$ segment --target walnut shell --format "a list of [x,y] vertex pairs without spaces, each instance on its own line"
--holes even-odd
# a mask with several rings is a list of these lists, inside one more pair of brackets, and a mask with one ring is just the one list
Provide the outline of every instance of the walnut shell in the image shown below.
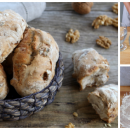
[[75,12],[79,13],[80,14],[88,14],[90,12],[93,5],[93,2],[74,2],[73,1],[72,6]]

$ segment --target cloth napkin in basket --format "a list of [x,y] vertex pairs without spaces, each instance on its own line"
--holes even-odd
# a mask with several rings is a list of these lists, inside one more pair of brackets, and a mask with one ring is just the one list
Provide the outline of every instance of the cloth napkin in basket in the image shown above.
[[28,22],[35,19],[36,18],[40,17],[45,9],[46,7],[46,3],[44,2],[0,2],[0,11],[4,11],[5,10],[10,9],[16,12],[17,13],[18,13]]

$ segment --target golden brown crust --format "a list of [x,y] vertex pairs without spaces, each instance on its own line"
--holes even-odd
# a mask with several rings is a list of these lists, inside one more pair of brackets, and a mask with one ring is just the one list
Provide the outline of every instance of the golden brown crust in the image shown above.
[[55,74],[55,66],[59,56],[59,49],[56,42],[55,41],[51,35],[47,33],[37,29],[31,28],[25,30],[24,37],[23,39],[15,50],[14,52],[13,61],[13,78],[11,81],[11,85],[13,85],[17,92],[22,96],[26,96],[36,92],[40,91],[46,87],[50,82],[54,76]]
[[25,20],[18,14],[11,10],[6,10],[2,12],[0,12],[0,63],[2,63],[5,59],[13,50],[18,44],[22,39],[23,37],[23,33],[25,29],[27,26],[27,24]]
[[88,14],[90,12],[93,5],[93,2],[74,2],[73,1],[72,6],[75,12],[79,13],[80,14]]
[[3,67],[0,63],[0,99],[4,99],[7,95],[9,90],[8,89],[6,77],[6,75],[4,71]]

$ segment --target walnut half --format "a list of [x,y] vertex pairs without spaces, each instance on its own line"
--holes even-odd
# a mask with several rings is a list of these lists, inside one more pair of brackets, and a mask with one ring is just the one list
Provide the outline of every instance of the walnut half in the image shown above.
[[78,30],[73,31],[71,28],[68,33],[66,35],[66,41],[72,43],[74,43],[78,41],[80,36],[80,34]]
[[118,28],[118,16],[117,18],[113,19],[112,25]]
[[117,3],[113,5],[112,8],[113,12],[117,14],[118,14],[118,3]]
[[93,21],[92,26],[94,26],[95,29],[98,29],[100,25],[106,25],[104,26],[112,25],[116,27],[118,27],[118,17],[113,19],[109,17],[106,15],[101,15],[99,16]]
[[106,15],[101,15],[99,16],[93,21],[92,26],[94,26],[95,29],[98,29],[100,25],[106,25],[104,26],[112,25],[112,18],[111,18]]
[[69,123],[69,124],[64,127],[66,128],[75,128],[75,125],[71,123]]
[[99,36],[99,39],[96,40],[96,43],[102,47],[105,47],[103,48],[108,49],[112,43],[111,42],[109,39],[103,36]]

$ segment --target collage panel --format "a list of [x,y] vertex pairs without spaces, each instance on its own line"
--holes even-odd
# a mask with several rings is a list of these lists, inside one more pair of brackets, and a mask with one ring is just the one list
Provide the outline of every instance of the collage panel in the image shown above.
[[130,105],[130,78],[129,80],[130,74],[130,66],[124,67],[125,66],[121,66],[120,69],[120,106],[121,104],[120,111],[120,122],[121,128],[130,128],[130,111],[129,113]]
[[130,53],[130,13],[129,9],[130,7],[129,2],[120,2],[120,64],[128,64],[126,65],[130,64],[130,55],[129,57]]
[[[0,2],[0,128],[118,128],[118,106],[119,102],[118,91],[118,30],[118,1],[108,2],[99,1],[95,2],[35,2],[29,1],[31,2]],[[125,38],[124,31],[127,27],[122,25],[120,29],[123,33],[121,36],[123,42]]]
[[130,111],[129,113],[130,106],[129,102],[130,98],[130,66],[130,2],[120,2],[120,127],[123,128],[130,128]]

